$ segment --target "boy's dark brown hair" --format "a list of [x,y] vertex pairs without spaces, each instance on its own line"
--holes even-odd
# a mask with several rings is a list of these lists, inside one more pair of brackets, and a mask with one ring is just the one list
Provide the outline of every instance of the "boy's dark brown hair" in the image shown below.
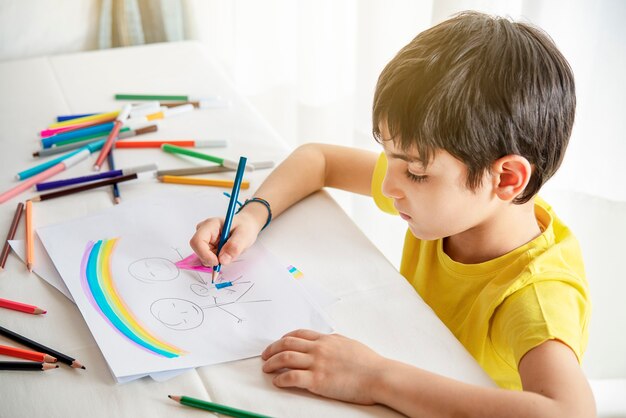
[[[513,202],[519,204],[529,201],[560,166],[569,140],[574,120],[576,99],[573,74],[568,63],[547,34],[531,25],[475,12],[463,12],[419,34],[389,62],[379,77],[373,102],[373,133],[377,141],[392,140],[404,151],[415,150],[426,167],[436,149],[443,149],[463,162],[468,168],[467,186],[472,190],[480,185],[482,176],[494,161],[506,155],[515,154],[525,157],[533,167],[532,176],[525,190]],[[380,121],[387,123],[391,138],[382,138],[379,128]]]

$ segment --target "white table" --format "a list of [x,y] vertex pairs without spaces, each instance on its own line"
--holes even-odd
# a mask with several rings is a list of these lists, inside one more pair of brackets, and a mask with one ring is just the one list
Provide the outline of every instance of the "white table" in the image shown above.
[[[0,372],[0,417],[146,417],[203,416],[205,412],[175,404],[166,398],[168,394],[184,394],[274,416],[397,416],[395,412],[382,406],[364,407],[325,399],[297,390],[279,390],[272,385],[270,376],[262,373],[260,357],[201,368],[160,383],[148,378],[117,385],[77,308],[57,290],[32,273],[12,253],[0,278],[0,296],[45,307],[49,314],[36,316],[0,309],[0,324],[29,336],[81,360],[88,370],[72,370],[65,366],[48,372]],[[277,163],[289,150],[268,125],[233,89],[217,70],[202,45],[191,41],[31,59],[0,64],[0,191],[11,187],[15,173],[37,162],[29,156],[37,147],[36,132],[51,123],[55,115],[113,110],[121,105],[112,99],[115,92],[159,93],[207,95],[217,94],[232,101],[231,108],[199,111],[162,122],[158,132],[145,138],[173,139],[178,138],[227,138],[231,145],[214,153],[234,160],[243,153],[252,161],[274,159]],[[295,206],[272,223],[259,239],[268,249],[294,265],[340,300],[326,309],[338,332],[364,342],[381,354],[466,382],[489,386],[494,385],[478,365],[386,259],[325,192],[320,192]],[[42,226],[82,216],[112,206],[109,188],[36,204],[35,225]],[[157,150],[130,150],[116,153],[118,168],[156,161],[160,169],[187,167],[190,163]],[[137,199],[164,188],[189,188],[144,180],[120,185],[123,200]],[[30,191],[0,206],[0,232],[3,240],[17,202],[33,195]],[[69,177],[89,173],[95,157],[58,176]],[[242,197],[248,197],[268,171],[252,173],[252,186]],[[24,235],[23,222],[16,237]],[[0,336],[0,343],[13,344]]]

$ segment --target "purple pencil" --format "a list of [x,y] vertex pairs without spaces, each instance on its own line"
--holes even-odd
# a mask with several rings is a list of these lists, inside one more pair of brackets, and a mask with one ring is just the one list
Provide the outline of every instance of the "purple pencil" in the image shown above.
[[116,177],[148,171],[156,170],[157,166],[154,164],[150,164],[141,166],[124,169],[115,170],[84,176],[60,180],[36,184],[36,190],[39,191],[49,190],[98,180],[108,178]]

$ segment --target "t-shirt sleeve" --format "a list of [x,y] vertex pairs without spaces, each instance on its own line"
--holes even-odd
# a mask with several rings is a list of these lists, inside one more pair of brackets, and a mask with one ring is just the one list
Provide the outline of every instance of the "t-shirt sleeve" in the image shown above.
[[372,182],[371,187],[372,195],[377,206],[383,211],[390,214],[397,215],[398,213],[393,204],[393,200],[383,195],[382,190],[382,185],[387,169],[387,160],[385,154],[381,153],[377,161],[372,178]]
[[548,280],[531,284],[522,288],[511,295],[498,307],[494,314],[491,330],[491,339],[495,349],[502,358],[513,367],[517,369],[520,360],[527,352],[548,340],[556,339],[568,345],[576,355],[580,363],[587,344],[587,328],[590,312],[589,300],[585,297],[585,293],[566,282],[555,280]]

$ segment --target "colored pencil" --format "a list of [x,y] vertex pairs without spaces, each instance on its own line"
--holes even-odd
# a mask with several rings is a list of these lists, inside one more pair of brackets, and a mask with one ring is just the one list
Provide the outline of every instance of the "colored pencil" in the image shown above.
[[50,128],[40,131],[40,137],[43,138],[48,137],[62,133],[66,133],[105,123],[110,122],[115,120],[115,117],[111,117],[101,120],[89,121],[83,122],[68,126],[55,128]]
[[58,191],[39,195],[32,198],[31,200],[36,202],[48,200],[73,194],[88,190],[123,182],[133,180],[138,178],[137,172],[132,174],[110,178],[100,181],[85,184],[76,187],[63,189]]
[[14,341],[26,346],[39,352],[45,353],[55,357],[58,361],[68,365],[74,368],[79,368],[86,369],[80,362],[73,358],[23,336],[10,330],[0,326],[0,335],[4,336]]
[[114,143],[117,140],[119,132],[122,126],[128,117],[132,108],[130,104],[125,105],[116,118],[113,129],[112,129],[107,138],[93,167],[95,171],[99,171]]
[[[121,195],[119,189],[118,183],[117,182],[112,184],[112,193],[115,205],[121,203]],[[113,153],[112,149],[107,156],[107,163],[108,161],[109,170],[114,171],[119,171],[115,169],[115,162]]]
[[45,314],[47,311],[40,308],[36,306],[23,303],[6,299],[0,298],[0,307],[37,315],[41,314]]
[[[231,193],[230,199],[220,237],[216,254],[219,256],[221,249],[228,239],[233,218],[240,189],[247,160],[247,157],[240,157],[239,163]],[[213,267],[212,278],[212,284],[218,276],[221,269],[221,264],[219,260],[217,265]]]
[[73,166],[85,159],[91,154],[91,151],[85,147],[76,154],[64,160],[42,172],[22,182],[16,186],[0,194],[0,203],[3,203],[8,200],[38,183],[39,183]]
[[[58,142],[49,148],[45,148],[32,153],[33,157],[42,157],[61,153],[85,146],[85,145],[99,141],[105,141],[108,135],[94,134],[86,136]],[[129,127],[122,127],[118,136],[118,141],[128,138],[148,133],[155,132],[159,129],[157,125],[149,125],[142,128],[132,129]]]
[[184,405],[189,406],[207,411],[215,412],[222,415],[226,415],[230,417],[243,418],[271,418],[267,415],[263,415],[241,409],[234,408],[231,406],[222,405],[214,402],[204,401],[201,399],[191,398],[188,396],[179,396],[167,395],[167,397],[174,401]]
[[109,178],[122,176],[130,174],[156,170],[157,168],[156,164],[148,164],[145,165],[123,169],[113,170],[98,173],[90,175],[66,179],[41,183],[36,185],[36,191],[42,191],[51,190],[57,188],[63,187]]
[[121,93],[119,94],[115,94],[115,100],[147,100],[170,101],[199,101],[205,99],[211,99],[213,96],[203,97],[187,95],[168,95],[156,94],[152,95],[148,94],[137,94]]
[[17,358],[40,362],[53,363],[57,361],[56,358],[48,354],[35,351],[28,350],[20,348],[3,345],[0,345],[0,354]]
[[[191,150],[187,149],[183,147],[178,147],[174,145],[165,144],[160,147],[163,151],[174,154],[178,154],[200,159],[216,163],[226,167],[233,168],[237,168],[239,164],[230,160]],[[255,167],[246,166],[246,171],[253,171]]]
[[74,119],[91,116],[98,114],[99,113],[89,113],[85,114],[65,115],[60,115],[56,117],[56,122],[61,122]]
[[88,149],[91,153],[99,149],[103,146],[103,143],[94,142],[89,144],[85,145],[79,149],[69,152],[61,156],[22,171],[17,174],[16,177],[17,180],[22,180],[27,179],[42,172],[51,167],[79,153],[83,149]]
[[[226,172],[232,171],[236,171],[236,168],[220,166],[201,166],[203,167],[186,168],[180,169],[158,170],[156,173],[156,177],[168,175],[177,176],[184,176],[204,174]],[[248,164],[253,165],[256,169],[260,169],[271,168],[275,165],[273,161],[259,161]]]
[[101,135],[109,135],[114,127],[114,122],[107,122],[78,129],[73,131],[60,133],[58,134],[43,138],[40,140],[42,148],[49,148],[57,144],[62,145],[68,142],[65,141],[75,140],[87,136],[98,134]]
[[0,361],[0,370],[26,371],[44,371],[56,368],[60,367],[49,363],[39,362],[33,362],[11,361]]
[[168,395],[168,397],[174,401],[184,405],[217,413],[223,415],[239,418],[271,418],[268,416],[253,412],[243,410],[220,404],[189,397],[185,396],[178,396]]
[[210,166],[190,168],[176,169],[164,170],[160,170],[156,172],[156,176],[159,177],[168,175],[175,176],[183,176],[204,174],[225,172],[234,171],[234,170],[228,167],[220,166]]
[[24,209],[24,203],[20,202],[18,204],[10,227],[1,253],[0,254],[0,271],[4,269],[8,255],[10,251],[10,246],[9,241],[13,239],[15,236],[16,231]]
[[162,102],[161,105],[165,107],[171,107],[178,106],[184,104],[190,104],[194,106],[194,108],[200,109],[215,108],[220,108],[227,107],[231,104],[229,101],[217,96],[213,98],[204,98],[199,100],[193,101]]
[[152,113],[144,116],[140,116],[132,119],[144,123],[160,119],[164,119],[170,117],[180,114],[185,113],[194,109],[193,105],[189,104],[168,108],[154,113]]
[[34,261],[34,245],[33,226],[32,203],[29,199],[26,203],[25,212],[25,217],[26,235],[25,239],[26,245],[26,264],[29,272],[32,272]]
[[173,145],[181,147],[194,147],[198,148],[209,147],[227,147],[227,140],[154,140],[152,141],[127,141],[116,143],[115,148],[159,148],[165,144]]
[[114,118],[119,115],[120,111],[111,111],[113,112],[108,112],[91,115],[64,121],[60,122],[54,123],[48,126],[48,128],[53,128],[69,126],[79,123],[90,121],[99,120],[104,120],[112,117]]
[[[216,179],[201,178],[187,177],[166,175],[157,177],[158,180],[163,183],[181,184],[190,185],[212,186],[217,187],[233,187],[236,182],[232,180]],[[239,186],[243,189],[249,189],[249,181],[242,181]]]

